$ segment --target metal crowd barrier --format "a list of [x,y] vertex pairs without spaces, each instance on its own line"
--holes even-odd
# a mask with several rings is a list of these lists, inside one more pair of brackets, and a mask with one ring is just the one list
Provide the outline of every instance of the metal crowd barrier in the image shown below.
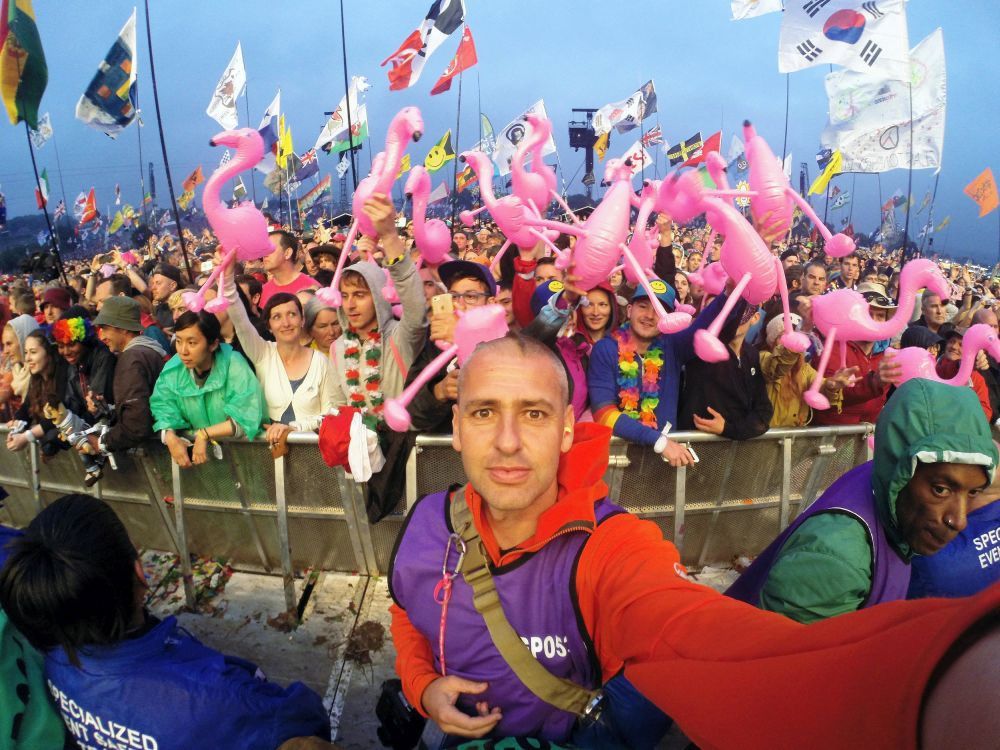
[[[385,574],[407,510],[420,496],[465,481],[460,455],[452,449],[450,436],[419,435],[406,465],[405,497],[390,515],[373,525],[368,522],[365,485],[357,483],[340,468],[331,469],[322,462],[315,433],[291,433],[288,455],[273,459],[265,441],[225,441],[222,460],[183,470],[175,465],[163,445],[150,443],[134,453],[118,455],[118,471],[106,468],[103,480],[89,490],[84,486],[81,458],[69,450],[43,460],[35,443],[18,454],[0,448],[0,484],[10,494],[0,509],[0,522],[23,527],[49,502],[69,492],[90,492],[112,504],[138,547],[174,551],[180,558],[187,604],[195,605],[190,553],[224,559],[234,566],[282,575],[288,609],[296,607],[295,573],[308,569]],[[840,474],[871,457],[868,439],[872,425],[842,427],[773,430],[751,441],[733,442],[700,432],[677,432],[672,439],[694,446],[700,460],[695,466],[674,469],[649,449],[613,439],[605,478],[611,499],[637,515],[655,522],[680,551],[686,565],[726,562],[741,554],[756,555]]]

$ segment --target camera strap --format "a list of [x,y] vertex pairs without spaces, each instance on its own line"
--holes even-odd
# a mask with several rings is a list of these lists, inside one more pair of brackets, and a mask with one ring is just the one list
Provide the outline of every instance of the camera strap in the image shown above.
[[473,589],[473,604],[483,618],[495,647],[521,682],[538,698],[561,710],[583,717],[589,717],[599,705],[602,695],[600,690],[589,690],[569,680],[553,675],[534,657],[506,618],[489,566],[488,557],[465,498],[464,485],[451,498],[449,511],[452,527],[466,543],[466,553],[461,565],[461,573],[466,583]]

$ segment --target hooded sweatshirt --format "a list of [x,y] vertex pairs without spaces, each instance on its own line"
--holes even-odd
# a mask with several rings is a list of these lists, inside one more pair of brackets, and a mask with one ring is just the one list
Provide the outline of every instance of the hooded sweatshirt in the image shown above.
[[[17,336],[21,352],[23,356],[26,337],[32,332],[40,327],[37,321],[31,315],[23,314],[12,319],[9,323]],[[22,399],[26,396],[30,377],[28,370],[23,362],[12,364],[12,388],[15,394]]]
[[[407,372],[423,345],[427,335],[426,316],[426,300],[423,290],[423,284],[409,255],[405,255],[401,260],[387,267],[402,305],[402,316],[398,321],[393,317],[392,308],[381,293],[386,283],[384,270],[374,263],[367,261],[357,262],[347,268],[363,276],[373,297],[381,340],[377,347],[380,351],[377,373],[370,370],[364,360],[364,356],[360,357],[360,395],[365,395],[364,406],[370,410],[380,412],[380,404],[373,403],[371,394],[380,392],[382,400],[397,397],[402,391]],[[359,388],[348,383],[348,371],[359,365],[347,361],[344,351],[357,342],[345,333],[334,341],[331,352],[337,386],[334,398],[336,406],[349,405],[358,406],[351,394]],[[342,306],[337,312],[343,330],[347,332],[351,329]],[[378,389],[365,387],[375,382],[368,379],[376,373],[378,377]],[[370,351],[369,344],[363,349]]]
[[917,378],[902,384],[884,409],[876,425],[874,460],[847,472],[766,549],[726,594],[807,623],[887,601],[905,598],[910,574],[909,563],[914,554],[899,529],[896,508],[899,494],[910,481],[918,463],[958,463],[984,466],[991,482],[999,458],[987,424],[972,390]]
[[119,356],[113,382],[113,399],[115,410],[111,428],[102,438],[102,445],[109,453],[133,447],[143,440],[152,437],[153,417],[150,407],[150,398],[167,356],[165,350],[153,339],[143,334],[130,340]]

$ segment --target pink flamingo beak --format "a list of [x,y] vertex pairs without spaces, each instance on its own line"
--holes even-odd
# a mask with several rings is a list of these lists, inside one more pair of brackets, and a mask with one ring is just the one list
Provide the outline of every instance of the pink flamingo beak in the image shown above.
[[210,139],[209,145],[213,147],[220,145],[234,148],[238,146],[240,136],[238,131],[228,130],[220,133]]

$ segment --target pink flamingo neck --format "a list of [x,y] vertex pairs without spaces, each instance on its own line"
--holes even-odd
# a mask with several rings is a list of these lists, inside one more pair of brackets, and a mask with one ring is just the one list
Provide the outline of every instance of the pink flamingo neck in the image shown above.
[[976,358],[986,343],[991,329],[985,330],[978,328],[979,324],[970,327],[963,338],[963,350],[959,369],[953,377],[944,381],[950,385],[965,385],[969,380],[973,372]]
[[419,244],[423,242],[426,223],[426,217],[427,199],[429,192],[429,178],[423,177],[417,180],[411,195],[412,214],[415,238]]
[[480,195],[484,204],[488,210],[495,206],[497,201],[492,189],[492,179],[484,180],[483,177],[488,169],[491,178],[493,173],[492,165],[489,161],[489,157],[479,152],[467,152],[464,156],[466,161],[476,174],[480,189]]
[[255,165],[259,159],[253,160],[252,155],[245,148],[237,148],[235,156],[229,161],[225,167],[212,173],[204,183],[202,204],[208,214],[208,206],[226,208],[220,198],[220,189],[224,183]]

